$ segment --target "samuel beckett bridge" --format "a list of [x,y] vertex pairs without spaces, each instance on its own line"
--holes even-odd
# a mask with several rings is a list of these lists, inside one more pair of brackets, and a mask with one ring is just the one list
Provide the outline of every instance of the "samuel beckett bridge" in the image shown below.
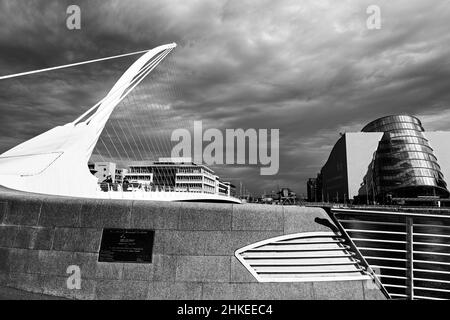
[[240,201],[232,196],[232,184],[222,180],[209,168],[201,164],[194,164],[190,158],[168,158],[171,153],[170,133],[176,128],[189,127],[185,116],[174,110],[173,99],[177,94],[177,87],[172,84],[176,69],[170,54],[177,45],[173,43],[160,46],[150,50],[76,63],[1,77],[1,81],[18,77],[138,54],[143,54],[125,72],[115,84],[106,96],[72,122],[54,128],[20,144],[0,155],[0,185],[11,189],[42,194],[90,198],[175,201],[218,201],[239,203]]

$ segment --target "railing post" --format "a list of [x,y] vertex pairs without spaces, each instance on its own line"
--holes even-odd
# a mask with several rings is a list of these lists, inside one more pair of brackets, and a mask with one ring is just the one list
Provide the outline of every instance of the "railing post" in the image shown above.
[[414,287],[413,258],[413,218],[407,216],[406,221],[406,235],[407,237],[406,242],[407,246],[406,251],[406,259],[407,267],[406,265],[407,277],[407,295],[411,301],[414,299]]

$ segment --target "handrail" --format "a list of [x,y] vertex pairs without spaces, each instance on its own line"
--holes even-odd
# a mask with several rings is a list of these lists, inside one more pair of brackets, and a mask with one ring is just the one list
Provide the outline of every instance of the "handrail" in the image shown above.
[[[358,253],[364,256],[364,261],[373,268],[379,269],[382,274],[378,275],[382,284],[391,298],[424,299],[450,299],[450,254],[449,250],[450,244],[437,242],[444,241],[450,238],[449,214],[431,214],[412,212],[385,211],[358,209],[330,208],[329,213],[342,233],[357,247]],[[395,228],[402,231],[382,231],[383,224],[393,223],[405,229]],[[405,281],[404,285],[400,284],[396,279]],[[441,283],[439,289],[432,283]],[[404,289],[404,294],[399,292],[399,288]],[[349,224],[347,219],[350,215],[351,217]],[[433,292],[429,297],[427,291]]]
[[402,212],[384,211],[370,210],[358,209],[360,210],[351,209],[333,208],[331,209],[334,213],[345,214],[360,214],[362,210],[366,215],[376,215],[399,216],[412,217],[435,218],[441,218],[450,219],[450,214],[446,215],[447,214],[438,214],[440,215],[435,214],[417,213]]

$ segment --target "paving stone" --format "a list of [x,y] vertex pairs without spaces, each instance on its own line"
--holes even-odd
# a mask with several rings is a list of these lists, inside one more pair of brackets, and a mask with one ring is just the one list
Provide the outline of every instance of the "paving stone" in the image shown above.
[[325,231],[325,232],[334,231],[326,224],[334,225],[329,217],[325,211],[321,208],[295,207],[286,206],[284,209],[284,230],[285,234],[292,234],[304,232],[312,232]]
[[12,273],[26,273],[27,271],[28,255],[30,251],[25,249],[9,249],[9,272]]
[[179,215],[181,210],[181,206],[179,203],[165,202],[153,202],[150,204],[144,201],[135,201],[132,206],[131,219],[131,227],[141,229],[156,229],[160,230],[163,229],[167,230],[168,229],[175,230],[178,226]]
[[154,265],[154,260],[156,259],[153,259],[152,264],[147,264],[127,263],[123,264],[123,278],[124,280],[147,281],[151,279],[153,279]]
[[0,247],[13,247],[14,245],[15,239],[19,230],[19,227],[15,226],[8,226],[0,225]]
[[16,236],[9,239],[14,239],[14,244],[10,247],[28,249],[45,250],[49,250],[52,245],[54,230],[49,228],[33,227],[13,227],[18,229],[16,229]]
[[66,281],[68,280],[66,278],[58,277],[51,275],[43,274],[39,274],[37,280],[38,278],[38,283],[41,289],[43,294],[54,296],[58,296],[60,297],[63,295],[64,289],[67,285]]
[[81,279],[81,289],[69,289],[67,283],[67,277],[62,277],[43,275],[39,276],[40,285],[42,288],[44,294],[55,296],[64,297],[70,299],[86,300],[90,300],[94,299],[95,295],[95,286],[96,282],[93,280]]
[[206,232],[198,231],[200,232],[190,231],[163,231],[163,234],[161,234],[162,239],[157,241],[161,241],[164,245],[164,249],[162,253],[170,255],[203,255],[205,251],[206,242],[205,241]]
[[12,225],[33,226],[37,225],[42,204],[42,200],[36,199],[28,199],[21,198],[9,201],[9,209],[8,207],[6,218],[4,218],[4,223]]
[[197,300],[201,299],[202,286],[200,283],[190,282],[150,282],[149,287],[147,299],[152,300]]
[[39,283],[39,275],[37,274],[21,273],[10,273],[9,281],[8,282],[8,286],[11,287],[30,292],[38,293],[42,293],[42,288]]
[[6,201],[0,201],[0,224],[2,224],[7,213],[8,207],[8,202]]
[[[261,291],[260,294],[264,299],[271,300],[312,300],[314,297],[313,284],[310,282],[297,282],[295,283],[264,283],[264,286],[260,286],[259,289]],[[251,285],[256,285],[255,283]]]
[[153,249],[153,255],[156,254],[164,254],[164,248],[166,247],[167,243],[172,231],[164,230],[155,230],[154,236]]
[[73,253],[64,251],[52,251],[42,250],[38,252],[38,259],[39,267],[38,271],[40,274],[55,275],[53,276],[68,277],[67,268],[72,265],[77,265],[77,261],[73,260]]
[[243,283],[247,282],[249,283],[253,282],[257,282],[256,278],[247,270],[237,258],[233,257],[231,259],[231,283],[237,282],[238,283]]
[[114,263],[98,262],[97,265],[96,273],[95,277],[98,279],[108,279],[117,280],[122,279],[123,275],[123,264],[121,263]]
[[222,232],[204,232],[204,238],[205,248],[204,255],[233,255],[237,249],[268,239],[283,235],[283,231],[224,231]]
[[39,251],[34,250],[20,249],[11,249],[10,254],[10,272],[38,274],[41,272],[42,267],[41,262],[39,259]]
[[179,256],[177,260],[176,281],[206,282],[229,282],[231,277],[230,272],[231,265],[230,264],[230,257],[226,256]]
[[176,276],[177,264],[177,256],[161,255],[154,255],[152,264],[153,266],[153,275],[152,281],[175,281]]
[[243,205],[233,205],[232,230],[237,230],[258,231],[262,230],[267,231],[284,231],[283,209],[282,206],[268,206],[252,204],[245,204]]
[[118,280],[97,280],[95,286],[95,299],[100,300],[118,300],[122,299],[123,295],[123,285],[122,281]]
[[15,238],[13,247],[16,248],[32,249],[34,245],[35,240],[37,237],[38,229],[33,227],[18,227],[17,233]]
[[55,230],[52,228],[37,228],[38,230],[37,234],[34,240],[34,243],[32,248],[38,250],[50,250],[52,246],[54,237]]
[[78,237],[77,230],[81,230],[79,229],[63,228],[57,228],[56,227],[55,232],[54,240],[52,248],[53,250],[62,251],[71,251],[78,245],[77,240],[78,242]]
[[363,281],[363,285],[364,297],[365,300],[384,300],[388,299],[386,297],[381,290],[382,289],[373,286],[373,281],[369,280],[365,280],[367,281]]
[[0,271],[0,286],[4,287],[8,286],[9,280],[9,272],[2,273],[4,272]]
[[198,231],[205,230],[231,230],[232,208],[231,204],[198,203],[188,203],[183,206],[183,210],[180,214],[179,230],[194,230]]
[[203,294],[202,299],[223,300],[305,300],[309,300],[313,299],[313,292],[312,283],[304,282],[300,282],[298,283],[250,283],[240,284],[218,283],[205,283],[203,286]]
[[101,229],[85,228],[56,228],[54,240],[53,245],[53,249],[58,251],[91,252],[97,253],[99,250],[102,233]]
[[79,290],[69,290],[64,293],[63,296],[68,298],[82,300],[93,300],[95,297],[95,292],[96,280],[82,279],[81,284],[81,289]]
[[82,201],[67,201],[61,202],[61,200],[54,200],[46,199],[43,203],[40,216],[39,223],[40,226],[49,227],[80,227],[80,213],[82,205]]
[[0,248],[0,273],[9,273],[9,250],[5,248]]
[[108,201],[98,200],[96,201],[90,201],[84,203],[81,209],[81,226],[89,228],[130,228],[131,222],[131,211],[132,201]]
[[41,273],[42,267],[41,261],[39,258],[39,251],[35,250],[28,250],[27,258],[26,263],[26,272],[32,274],[37,274]]
[[123,289],[122,290],[122,299],[127,300],[146,300],[148,295],[149,286],[149,282],[145,281],[123,281],[122,284]]
[[313,285],[314,291],[314,295],[315,299],[320,300],[364,300],[363,291],[363,286],[361,281],[327,281],[325,282],[314,282]]
[[76,265],[80,267],[81,275],[83,279],[92,279],[96,277],[97,273],[98,258],[98,254],[94,253],[73,253],[71,257],[70,264],[72,265]]

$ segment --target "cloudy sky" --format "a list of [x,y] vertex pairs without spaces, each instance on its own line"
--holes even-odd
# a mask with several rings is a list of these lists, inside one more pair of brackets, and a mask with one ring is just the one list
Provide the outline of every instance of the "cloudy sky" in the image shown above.
[[[179,45],[173,55],[174,67],[178,69],[176,106],[186,119],[201,120],[209,127],[224,128],[280,128],[280,170],[277,176],[259,176],[259,167],[216,167],[217,173],[238,183],[241,179],[248,189],[256,193],[273,189],[278,185],[289,187],[304,194],[306,178],[314,176],[325,162],[341,131],[358,131],[368,122],[380,116],[403,113],[415,115],[422,120],[426,130],[450,130],[450,0],[349,1],[303,0],[282,1],[156,0],[77,1],[51,0],[0,0],[0,71],[2,75],[152,48],[161,44],[175,42]],[[0,152],[55,126],[71,121],[103,97],[121,74],[137,57],[131,57],[66,70],[0,81]],[[67,30],[66,25],[66,7],[75,3],[81,7],[81,30]],[[369,16],[365,11],[369,5],[378,5],[381,10],[381,30],[369,30],[365,24]]]

